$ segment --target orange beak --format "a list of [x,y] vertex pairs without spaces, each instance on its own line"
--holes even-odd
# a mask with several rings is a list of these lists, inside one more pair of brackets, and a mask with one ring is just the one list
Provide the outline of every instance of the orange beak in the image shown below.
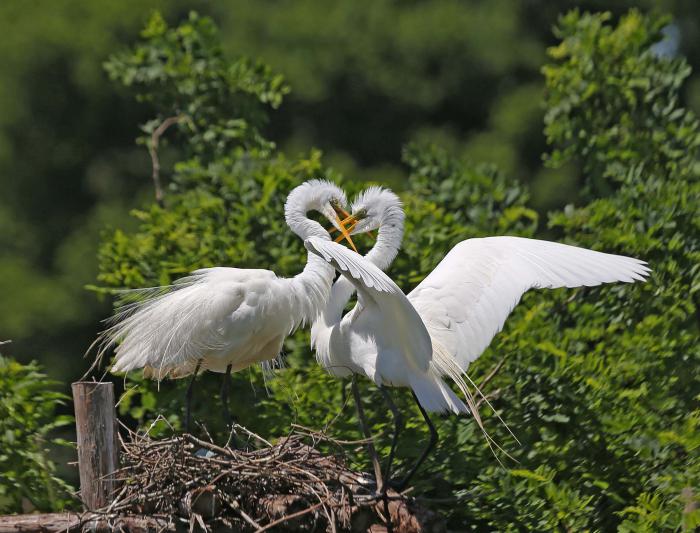
[[[358,221],[355,219],[353,215],[350,215],[341,221],[339,221],[339,225],[343,225],[346,223],[350,222],[351,226],[347,230],[349,233],[353,230]],[[331,227],[326,230],[331,234],[339,230],[335,227]],[[374,240],[376,240],[376,237],[373,231],[367,231],[366,234],[370,236]],[[339,242],[339,240],[343,240],[340,235],[335,242]]]
[[[350,232],[357,222],[353,216],[351,215],[340,206],[332,206],[336,213],[336,222],[338,223],[339,229],[334,227],[328,229],[329,233],[336,230],[341,232],[341,235],[337,238],[335,242],[340,242],[345,239],[347,240],[353,250],[357,253],[359,253],[349,233],[348,229],[346,229],[345,224],[349,222],[352,224]],[[345,217],[342,221],[339,215],[343,215]]]
[[[347,233],[349,234],[354,228],[356,226],[357,222],[356,220],[353,220],[348,228],[345,228]],[[340,234],[334,241],[335,242],[340,242],[344,239],[346,238],[344,234]],[[340,224],[343,225],[344,221],[341,221]]]

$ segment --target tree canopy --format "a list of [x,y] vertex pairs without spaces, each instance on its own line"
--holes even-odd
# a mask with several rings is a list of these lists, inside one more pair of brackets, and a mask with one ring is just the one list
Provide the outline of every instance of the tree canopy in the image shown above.
[[[696,2],[687,0],[527,1],[456,2],[448,0],[418,2],[368,1],[329,3],[323,0],[212,3],[200,0],[112,1],[56,0],[33,10],[15,1],[0,4],[2,66],[0,70],[0,307],[13,310],[0,316],[0,336],[14,340],[6,352],[28,362],[35,355],[47,362],[50,375],[63,380],[76,379],[86,366],[60,364],[79,355],[91,341],[100,318],[109,313],[109,305],[83,289],[95,279],[98,266],[93,253],[104,227],[124,227],[127,211],[151,194],[147,151],[133,143],[136,125],[156,116],[150,107],[134,101],[128,90],[116,89],[105,73],[102,62],[134,41],[152,9],[159,9],[170,24],[185,18],[190,8],[212,17],[222,29],[217,46],[230,57],[261,59],[285,79],[293,90],[263,128],[264,134],[290,156],[320,148],[328,164],[353,180],[378,180],[401,190],[407,186],[407,168],[401,161],[402,146],[415,141],[434,142],[459,157],[498,164],[500,171],[530,186],[531,205],[545,222],[547,212],[577,200],[582,175],[570,164],[554,170],[540,165],[545,143],[542,128],[544,81],[539,72],[558,16],[571,8],[611,10],[616,17],[631,7],[666,10],[674,15],[666,50],[685,54],[694,68],[700,63],[699,14]],[[694,74],[678,96],[697,112],[700,108],[700,84]],[[163,173],[174,161],[162,146]]]

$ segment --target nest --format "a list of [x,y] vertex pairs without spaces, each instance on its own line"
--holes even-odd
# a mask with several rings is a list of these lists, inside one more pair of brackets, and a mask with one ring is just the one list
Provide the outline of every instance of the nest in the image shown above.
[[[160,440],[132,432],[122,441],[121,468],[115,473],[119,485],[112,503],[99,513],[102,526],[111,529],[176,529],[214,531],[387,531],[402,532],[443,530],[441,522],[436,514],[423,508],[405,492],[400,494],[390,490],[383,494],[376,494],[374,479],[367,474],[349,469],[342,446],[355,443],[342,443],[319,433],[296,426],[293,433],[273,444],[237,425],[235,430],[249,439],[247,449],[237,449],[229,445],[217,446],[211,439],[205,440],[186,434]],[[335,453],[323,454],[318,447],[323,443]]]

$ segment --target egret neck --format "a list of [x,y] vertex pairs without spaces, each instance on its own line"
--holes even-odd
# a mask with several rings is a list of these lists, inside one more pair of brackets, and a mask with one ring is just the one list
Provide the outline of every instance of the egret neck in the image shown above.
[[[307,323],[314,320],[328,299],[335,272],[332,266],[322,259],[312,253],[307,252],[307,262],[302,272],[290,280],[290,297],[295,308],[300,309],[301,313],[298,317],[298,323]],[[290,229],[303,240],[313,236],[326,240],[330,240],[330,236],[322,225],[306,216],[308,212],[314,210],[320,211],[330,218],[336,217],[335,213],[324,213],[328,209],[322,200],[338,188],[331,183],[318,180],[313,180],[294,189],[287,199],[285,206],[285,220]]]

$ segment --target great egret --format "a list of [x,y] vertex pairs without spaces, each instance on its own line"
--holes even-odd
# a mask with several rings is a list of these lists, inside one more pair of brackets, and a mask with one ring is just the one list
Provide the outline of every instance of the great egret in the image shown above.
[[[650,270],[642,260],[546,241],[506,236],[464,240],[455,246],[438,265],[408,296],[372,262],[333,242],[312,238],[305,241],[307,249],[330,263],[355,286],[358,292],[358,305],[341,320],[316,348],[322,355],[331,353],[332,368],[366,376],[379,386],[409,387],[431,433],[429,445],[399,487],[405,486],[437,442],[438,436],[427,412],[471,413],[478,419],[478,413],[462,375],[502,328],[507,317],[526,291],[533,288],[549,288],[591,286],[618,281],[627,282],[644,281]],[[355,213],[356,222],[350,234],[365,232],[378,226],[381,220],[366,213]],[[469,407],[452,391],[443,378],[451,379],[465,396]],[[396,445],[394,441],[390,458]]]
[[[303,272],[290,279],[279,278],[270,270],[220,267],[201,269],[167,287],[142,290],[144,299],[123,309],[113,318],[114,324],[101,335],[102,346],[98,352],[98,360],[110,346],[117,344],[112,372],[126,372],[143,367],[145,376],[160,380],[166,377],[193,376],[187,391],[186,426],[189,426],[189,407],[194,379],[200,368],[225,373],[222,391],[225,411],[228,415],[227,390],[230,373],[247,367],[255,363],[275,359],[280,352],[284,338],[301,324],[313,320],[327,300],[334,275],[334,268],[310,252]],[[329,181],[311,180],[297,187],[289,194],[285,206],[286,223],[295,234],[304,239],[331,240],[328,232],[317,222],[307,217],[308,211],[318,211],[349,239],[339,215],[348,216],[344,208],[347,202],[344,192]]]
[[[391,265],[401,245],[404,226],[404,213],[400,199],[391,190],[373,185],[360,193],[352,203],[352,215],[343,221],[351,224],[350,229],[361,228],[373,223],[378,230],[376,242],[364,258],[384,270]],[[339,276],[332,287],[330,296],[323,310],[311,327],[311,346],[315,350],[318,363],[332,375],[342,378],[352,374],[352,370],[335,358],[336,352],[331,350],[331,337],[337,335],[345,307],[355,291],[354,285],[344,276]],[[381,490],[382,480],[381,467],[364,419],[364,415],[356,380],[353,374],[352,390],[362,429],[368,439],[368,448],[374,467],[379,491]],[[379,387],[393,414],[396,428],[395,435],[396,440],[401,417],[393,402],[384,389]],[[389,478],[393,452],[388,460],[384,478]]]

